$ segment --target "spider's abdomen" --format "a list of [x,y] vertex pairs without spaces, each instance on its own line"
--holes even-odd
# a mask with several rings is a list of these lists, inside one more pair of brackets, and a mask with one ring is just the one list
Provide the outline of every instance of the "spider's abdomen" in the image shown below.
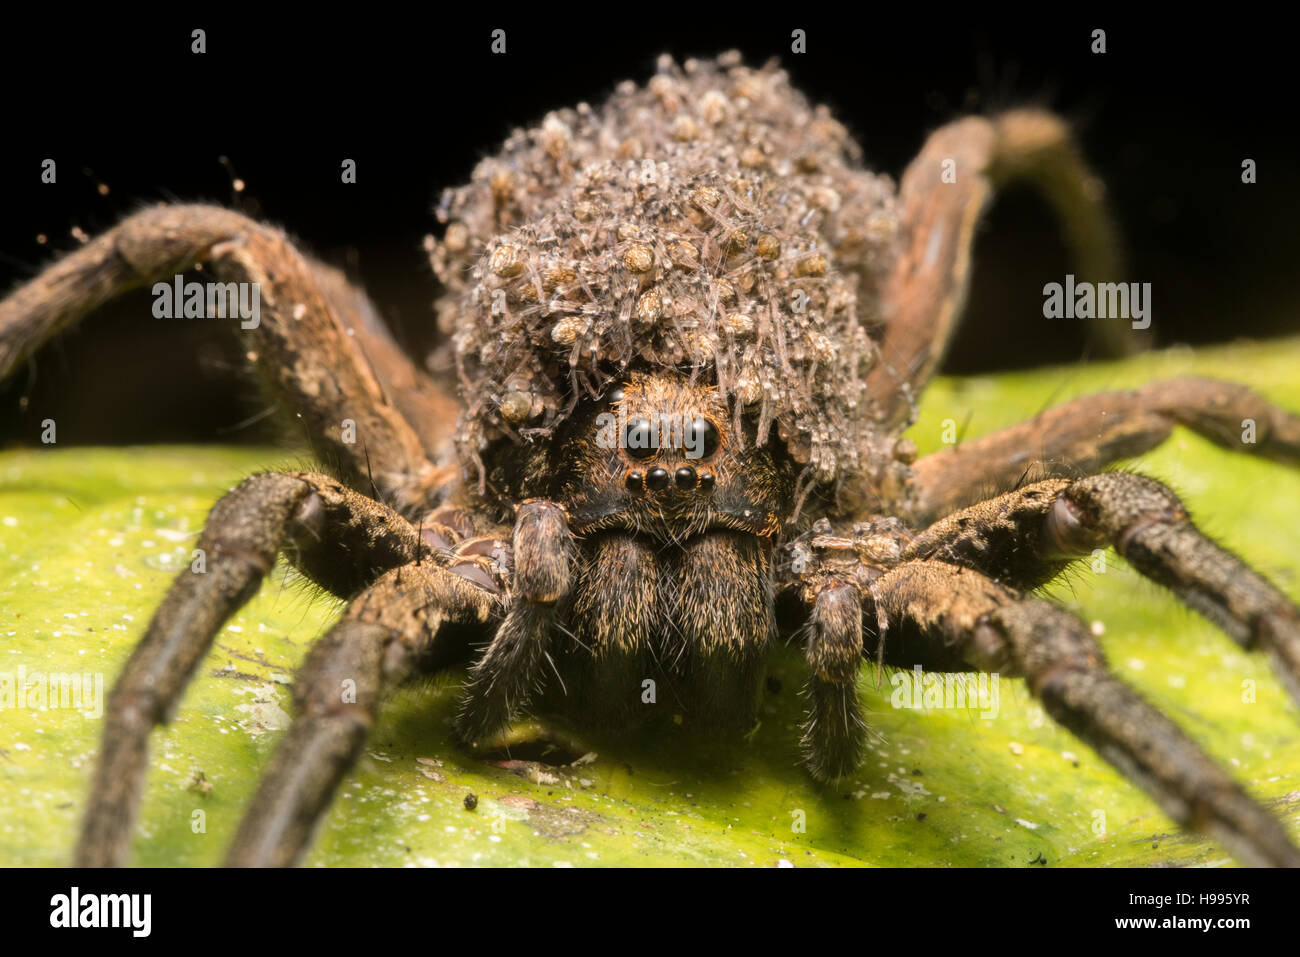
[[429,241],[433,263],[447,290],[438,307],[440,326],[452,337],[466,403],[461,432],[463,460],[474,465],[525,436],[548,436],[583,394],[599,393],[613,377],[633,368],[694,368],[757,419],[762,443],[774,424],[793,455],[823,481],[864,467],[879,453],[863,379],[876,357],[867,326],[878,317],[877,283],[891,260],[897,227],[891,182],[859,168],[857,146],[824,107],[811,107],[776,66],[748,70],[734,54],[714,61],[660,62],[659,73],[643,88],[624,82],[602,106],[554,111],[538,127],[513,133],[499,155],[480,164],[469,185],[446,193],[438,214],[448,224],[442,241]]

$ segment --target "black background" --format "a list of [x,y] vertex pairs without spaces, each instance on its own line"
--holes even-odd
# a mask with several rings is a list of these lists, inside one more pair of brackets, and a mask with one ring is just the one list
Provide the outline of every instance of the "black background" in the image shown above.
[[[752,64],[776,55],[809,98],[830,104],[863,145],[869,167],[897,176],[930,129],[963,113],[1026,103],[1049,105],[1076,122],[1086,153],[1108,186],[1124,237],[1128,278],[1152,283],[1158,341],[1199,343],[1300,332],[1295,270],[1300,202],[1293,45],[1286,28],[1254,10],[1239,22],[1139,21],[1132,14],[1028,15],[953,13],[927,5],[897,18],[869,10],[770,14],[761,8],[628,4],[596,8],[434,9],[366,18],[365,12],[300,9],[295,21],[199,12],[138,19],[52,12],[6,27],[0,42],[6,113],[0,167],[0,290],[11,288],[75,242],[74,226],[95,235],[146,201],[207,200],[236,206],[288,228],[309,249],[362,281],[404,344],[420,354],[431,344],[434,282],[420,247],[441,189],[461,182],[513,127],[535,123],[549,109],[602,98],[621,79],[647,80],[659,52],[706,56],[737,47]],[[263,406],[238,374],[234,338],[215,326],[149,319],[149,293],[141,292],[60,337],[0,391],[0,444],[35,444],[43,417],[57,418],[60,443],[264,440],[263,426],[235,427]],[[1042,284],[1070,271],[1052,220],[1031,195],[1013,192],[999,200],[979,237],[971,307],[944,368],[963,373],[1073,361],[1086,355],[1082,324],[1042,324]],[[58,184],[40,184],[40,163],[48,156],[58,161]],[[340,161],[347,156],[358,163],[357,185],[340,183]],[[190,53],[190,30],[207,29],[207,54]],[[789,53],[793,28],[807,30],[807,54]],[[1244,158],[1258,161],[1258,184],[1240,183]],[[507,54],[489,52],[491,30],[507,31]],[[1106,29],[1108,53],[1089,52],[1094,28]],[[248,188],[237,197],[223,155]]]
[[[418,941],[455,926],[470,942],[504,937],[543,939],[544,929],[585,901],[582,927],[589,935],[621,945],[631,936],[680,935],[681,922],[643,907],[638,914],[609,900],[610,875],[601,870],[578,868],[531,880],[486,869],[407,872],[400,869],[316,869],[244,871],[141,869],[100,873],[66,870],[0,872],[0,912],[9,942],[137,948],[193,946],[197,939],[257,935],[263,946],[370,953],[396,932]],[[1232,953],[1249,943],[1252,952],[1293,932],[1294,895],[1287,872],[1252,869],[1103,869],[1030,867],[999,870],[992,880],[963,869],[811,870],[774,877],[761,867],[720,875],[713,868],[678,869],[671,876],[674,899],[718,901],[719,919],[690,927],[690,942],[703,950],[764,951],[783,938],[794,946],[809,939],[806,922],[792,925],[789,912],[792,895],[854,902],[848,916],[832,911],[814,927],[819,937],[865,929],[923,945],[950,943],[972,948],[977,941],[1047,950],[1065,939],[1078,946],[1127,940],[1128,947],[1181,946],[1191,939],[1216,941],[1218,950]],[[151,893],[152,932],[148,938],[134,938],[128,929],[51,929],[51,899],[76,885],[80,894]],[[616,876],[622,901],[649,902],[666,894],[662,870],[621,869]],[[1117,929],[1116,918],[1249,919],[1248,929]],[[1132,905],[1133,896],[1179,895],[1244,894],[1241,904]],[[744,906],[725,908],[727,891],[737,894]],[[257,912],[246,917],[235,909],[256,901]]]

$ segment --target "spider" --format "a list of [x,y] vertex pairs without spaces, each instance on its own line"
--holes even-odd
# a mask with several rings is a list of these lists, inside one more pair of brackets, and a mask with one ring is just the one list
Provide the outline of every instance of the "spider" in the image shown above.
[[[605,104],[558,111],[512,137],[436,207],[443,234],[425,243],[443,289],[435,313],[448,342],[421,368],[399,349],[362,293],[273,228],[218,206],[166,205],[142,210],[65,257],[0,302],[0,375],[6,375],[48,339],[126,288],[170,283],[192,266],[258,291],[258,320],[239,324],[251,362],[277,403],[300,418],[323,470],[252,475],[214,505],[197,547],[205,558],[178,575],[114,687],[75,862],[83,866],[124,864],[142,791],[150,730],[166,720],[225,620],[254,595],[280,556],[348,607],[309,653],[295,681],[296,712],[227,853],[230,866],[294,864],[366,742],[387,690],[407,675],[469,664],[455,730],[468,748],[483,746],[526,712],[604,729],[650,729],[670,713],[708,733],[741,734],[755,722],[768,652],[783,635],[801,641],[808,670],[803,760],[816,779],[833,781],[860,765],[867,729],[853,683],[866,662],[1023,677],[1048,714],[1110,761],[1184,827],[1212,834],[1248,865],[1300,865],[1285,829],[1173,723],[1110,672],[1095,636],[1064,608],[1028,594],[1095,549],[1109,547],[1248,648],[1268,654],[1291,695],[1300,698],[1300,612],[1284,594],[1196,529],[1176,495],[1156,480],[1106,466],[1157,446],[1180,424],[1228,448],[1300,464],[1300,419],[1238,384],[1189,377],[1070,401],[1020,425],[920,458],[903,433],[962,311],[975,226],[997,189],[1014,178],[1038,187],[1059,215],[1085,278],[1114,278],[1113,235],[1100,189],[1061,119],[1035,108],[958,120],[933,132],[898,184],[862,169],[859,148],[826,109],[810,106],[775,63],[756,70],[729,53],[714,60],[662,61],[647,85],[621,84]],[[1124,323],[1097,319],[1092,328],[1114,350],[1136,345]],[[647,681],[671,707],[646,706]]]

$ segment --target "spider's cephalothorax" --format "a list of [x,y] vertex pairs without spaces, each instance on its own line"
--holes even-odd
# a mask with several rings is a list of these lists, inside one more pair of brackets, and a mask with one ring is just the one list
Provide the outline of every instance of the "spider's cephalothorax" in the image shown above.
[[[430,368],[458,374],[454,396],[397,347],[362,294],[272,228],[216,206],[164,206],[139,212],[0,300],[0,378],[107,297],[203,263],[223,283],[256,283],[263,309],[246,348],[276,402],[297,418],[317,455],[336,471],[255,474],[216,503],[199,542],[206,565],[180,573],[115,685],[77,857],[85,865],[124,861],[147,767],[148,733],[170,713],[227,617],[254,593],[279,556],[349,604],[336,625],[311,648],[295,683],[297,712],[229,851],[234,865],[294,862],[362,748],[388,687],[413,670],[469,664],[456,730],[469,746],[481,744],[528,710],[598,727],[625,728],[645,718],[644,682],[657,681],[659,703],[703,728],[742,729],[752,720],[766,651],[789,615],[807,661],[805,762],[819,780],[856,768],[866,732],[855,683],[866,655],[908,668],[976,669],[1023,677],[1046,711],[1149,793],[1178,823],[1211,833],[1247,863],[1300,865],[1286,830],[1176,726],[1109,671],[1096,637],[1067,610],[1025,594],[1096,548],[1111,547],[1243,645],[1268,654],[1289,692],[1300,700],[1300,609],[1261,575],[1201,534],[1174,493],[1154,480],[1104,467],[1160,444],[1179,423],[1228,448],[1300,465],[1300,419],[1234,383],[1189,378],[1076,399],[1020,425],[919,459],[901,434],[963,306],[974,226],[997,187],[1015,177],[1037,186],[1059,214],[1084,279],[1119,280],[1102,192],[1060,119],[1036,109],[959,120],[935,131],[895,186],[859,166],[859,149],[825,109],[811,107],[775,66],[751,71],[730,54],[713,61],[664,62],[645,88],[623,83],[605,105],[560,111],[515,136],[438,207],[445,234],[426,243],[444,288],[437,315],[451,342]],[[1123,325],[1097,320],[1090,329],[1125,349]]]
[[[577,542],[575,585],[556,613],[565,628],[552,637],[557,673],[538,676],[544,687],[536,705],[597,728],[635,723],[670,711],[698,728],[734,728],[752,724],[765,653],[776,632],[773,620],[773,541],[791,511],[794,480],[799,468],[776,444],[756,445],[751,422],[747,442],[730,432],[730,411],[715,387],[692,384],[684,374],[633,374],[596,402],[589,402],[563,425],[554,442],[538,447],[524,462],[523,495],[551,499],[563,507]],[[666,707],[648,709],[643,702],[646,680],[654,681]]]

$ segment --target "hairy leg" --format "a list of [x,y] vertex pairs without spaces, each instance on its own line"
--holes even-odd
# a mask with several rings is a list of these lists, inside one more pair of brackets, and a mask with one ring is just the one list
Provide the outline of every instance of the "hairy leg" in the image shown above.
[[[207,264],[220,282],[257,284],[260,304],[257,326],[245,329],[236,317],[227,321],[247,339],[247,353],[278,404],[299,418],[317,457],[338,467],[354,489],[368,489],[371,474],[383,495],[403,508],[429,507],[455,471],[444,464],[456,411],[428,377],[406,359],[385,331],[369,302],[336,271],[302,256],[282,232],[216,206],[178,205],[145,209],[55,263],[0,301],[0,380],[53,335],[126,290],[167,281],[198,264]],[[355,437],[345,422],[355,422]]]
[[805,718],[801,743],[809,770],[818,780],[833,780],[853,772],[861,765],[868,727],[862,716],[856,682],[863,656],[862,605],[857,588],[849,582],[833,581],[816,594],[804,652],[810,673],[808,689],[809,706]]
[[378,715],[384,690],[399,681],[437,638],[445,621],[487,621],[494,604],[476,587],[434,565],[416,563],[389,570],[353,600],[341,620],[310,651],[297,676],[294,689],[296,718],[278,747],[227,853],[226,866],[291,866],[304,854],[340,783],[360,755],[370,728]]
[[556,621],[556,604],[570,592],[574,545],[563,507],[545,500],[531,499],[519,505],[513,537],[514,572],[510,608],[499,630],[480,658],[474,663],[462,700],[457,729],[462,739],[472,746],[504,729],[514,714],[526,704],[543,675],[542,664],[549,655],[549,644]]
[[1136,390],[1089,395],[1052,408],[1033,419],[925,457],[916,462],[909,509],[917,524],[924,524],[1024,482],[1056,475],[1071,477],[1092,473],[1114,462],[1149,451],[1167,439],[1175,425],[1182,425],[1225,447],[1300,467],[1300,419],[1244,386],[1207,378],[1189,377],[1155,382]]
[[1168,588],[1184,602],[1224,630],[1245,649],[1265,651],[1292,697],[1300,703],[1300,608],[1238,557],[1215,544],[1194,526],[1178,497],[1160,482],[1130,473],[1110,472],[1075,480],[1054,479],[1034,484],[949,516],[919,534],[903,552],[904,560],[935,559],[974,568],[1022,587],[1038,586],[1060,572],[1071,559],[1110,544],[1140,573]]
[[[861,522],[837,535],[827,519],[818,520],[809,531],[781,546],[775,565],[778,599],[787,627],[806,619],[797,633],[803,636],[806,661],[811,675],[808,687],[809,708],[804,718],[802,743],[807,766],[817,779],[830,780],[851,772],[859,765],[868,732],[855,687],[864,651],[876,653],[878,663],[883,661],[888,623],[877,614],[874,630],[863,630],[863,614],[872,610],[862,597],[871,594],[875,581],[899,560],[901,550],[912,537],[898,519],[886,518]],[[937,664],[927,661],[926,666],[947,667],[951,662],[946,659]]]
[[877,614],[887,619],[895,647],[912,646],[918,657],[954,657],[977,669],[1024,677],[1050,716],[1096,750],[1184,827],[1209,833],[1250,866],[1300,866],[1300,856],[1282,824],[1261,807],[1181,729],[1110,672],[1100,647],[1083,622],[1048,601],[1022,599],[1018,594],[971,569],[934,561],[907,562],[878,579],[872,592]]
[[[428,552],[417,530],[389,508],[353,492],[329,477],[310,473],[268,474],[249,478],[214,505],[198,543],[200,559],[176,578],[113,688],[108,704],[101,749],[76,854],[79,866],[113,866],[125,861],[146,772],[148,736],[153,727],[166,721],[226,619],[254,595],[282,550],[308,577],[339,595],[350,595],[386,570],[418,560]],[[446,572],[451,588],[489,603],[490,597],[460,576]]]
[[[1118,281],[1116,234],[1104,204],[1102,186],[1088,169],[1063,119],[1041,110],[1021,108],[990,119],[972,116],[946,125],[933,133],[904,173],[900,186],[901,252],[884,288],[885,326],[880,363],[870,372],[867,388],[891,425],[907,419],[912,403],[941,358],[966,300],[975,227],[997,190],[1014,179],[1030,182],[1053,207],[1078,264],[1077,273],[1087,281]],[[1122,354],[1133,351],[1137,341],[1127,324],[1098,322],[1090,327],[1109,351]],[[945,164],[951,162],[956,181],[944,182]]]

